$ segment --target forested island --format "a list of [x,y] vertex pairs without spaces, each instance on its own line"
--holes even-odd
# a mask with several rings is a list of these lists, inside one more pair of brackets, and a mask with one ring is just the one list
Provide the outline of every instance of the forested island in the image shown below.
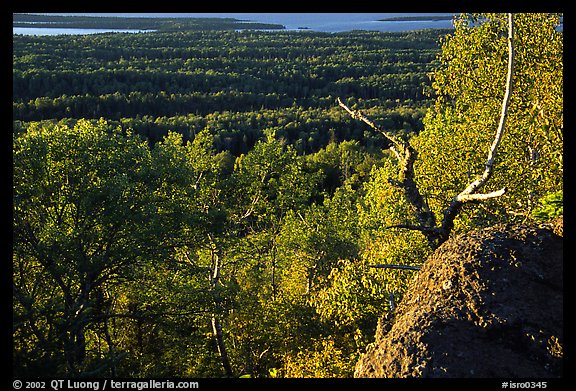
[[[428,30],[394,33],[356,31],[332,34],[303,31],[223,31],[219,29],[64,36],[13,36],[13,376],[18,377],[195,377],[351,377],[360,354],[371,348],[376,330],[385,330],[394,319],[394,309],[425,259],[442,242],[430,240],[456,196],[483,171],[498,122],[507,79],[506,15],[490,14],[478,24],[462,14],[452,30]],[[563,37],[556,14],[518,14],[514,85],[507,123],[487,191],[505,188],[504,195],[463,205],[448,232],[453,235],[498,223],[546,221],[561,211],[563,178]],[[418,205],[409,189],[417,189]]]
[[147,30],[168,32],[169,31],[210,30],[264,29],[268,30],[285,29],[284,25],[254,22],[229,18],[167,18],[100,16],[76,16],[29,14],[22,14],[14,13],[13,18],[13,27],[58,28],[106,29],[121,30]]

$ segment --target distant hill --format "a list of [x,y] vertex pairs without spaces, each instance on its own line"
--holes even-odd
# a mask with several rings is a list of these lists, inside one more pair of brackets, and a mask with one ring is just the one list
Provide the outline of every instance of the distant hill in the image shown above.
[[82,16],[47,15],[34,14],[13,14],[13,27],[58,28],[114,29],[121,30],[151,30],[167,32],[172,31],[207,30],[214,30],[263,29],[272,30],[285,29],[284,25],[244,21],[232,18],[159,18],[137,17]]

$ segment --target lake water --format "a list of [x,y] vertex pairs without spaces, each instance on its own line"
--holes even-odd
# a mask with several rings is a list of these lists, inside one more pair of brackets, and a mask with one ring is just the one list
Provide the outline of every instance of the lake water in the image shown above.
[[[105,14],[75,13],[73,14],[59,14],[59,15],[82,16],[108,16],[131,17],[166,17],[170,18],[183,17],[192,17],[196,18],[205,17],[232,18],[241,20],[284,25],[287,30],[300,30],[305,28],[309,31],[328,32],[332,33],[356,30],[363,30],[389,32],[393,32],[433,28],[453,28],[452,20],[430,21],[379,21],[379,19],[402,16],[427,16],[450,15],[435,13],[167,13],[145,14],[141,13]],[[136,30],[71,29],[51,28],[18,27],[13,29],[13,34],[40,35],[75,34],[90,34],[106,32],[140,32]]]
[[259,22],[282,24],[289,30],[295,30],[304,27],[314,31],[327,32],[340,32],[356,30],[382,31],[386,32],[411,30],[427,28],[452,28],[452,20],[440,21],[391,21],[387,22],[379,21],[379,19],[402,16],[429,16],[448,15],[446,14],[427,14],[370,13],[281,13],[243,14],[238,13],[230,16],[241,20],[251,20]]

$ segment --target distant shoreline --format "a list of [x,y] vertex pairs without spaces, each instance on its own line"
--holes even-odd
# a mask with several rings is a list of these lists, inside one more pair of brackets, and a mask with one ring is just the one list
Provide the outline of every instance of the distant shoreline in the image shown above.
[[[348,17],[344,14],[255,14],[230,14],[160,14],[13,14],[13,33],[28,35],[87,34],[96,29],[104,31],[133,32],[212,31],[246,31],[244,30],[290,32],[294,31],[305,32],[323,32],[332,33],[356,31],[398,32],[427,29],[453,29],[452,21],[442,14],[431,15],[405,14],[352,14]],[[392,21],[386,22],[388,18],[406,20],[401,22]],[[88,28],[89,32],[79,31]],[[447,20],[438,20],[439,17]]]
[[454,17],[454,15],[440,15],[438,16],[403,16],[378,19],[378,21],[388,22],[401,21],[412,21],[410,22],[419,21],[441,21],[452,20]]
[[43,28],[47,29],[60,28],[77,29],[134,30],[168,32],[173,31],[206,30],[225,30],[248,29],[259,30],[263,29],[276,30],[284,30],[285,26],[277,24],[253,22],[232,18],[156,18],[104,16],[72,16],[25,14],[13,14],[13,28]]

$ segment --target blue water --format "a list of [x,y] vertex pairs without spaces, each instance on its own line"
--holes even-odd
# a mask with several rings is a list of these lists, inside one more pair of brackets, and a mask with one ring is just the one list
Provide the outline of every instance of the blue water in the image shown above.
[[[71,14],[57,14],[61,15],[141,17],[193,17],[197,18],[202,17],[234,18],[241,20],[284,25],[287,30],[298,30],[305,28],[310,31],[327,32],[331,33],[358,30],[392,32],[431,28],[453,28],[452,20],[434,21],[395,21],[387,22],[377,21],[380,19],[401,16],[424,16],[447,15],[436,13],[157,13],[153,14],[137,13],[119,13],[109,14],[73,13]],[[14,34],[50,35],[59,34],[86,34],[115,31],[120,30],[71,29],[33,28],[33,27],[12,28]]]

